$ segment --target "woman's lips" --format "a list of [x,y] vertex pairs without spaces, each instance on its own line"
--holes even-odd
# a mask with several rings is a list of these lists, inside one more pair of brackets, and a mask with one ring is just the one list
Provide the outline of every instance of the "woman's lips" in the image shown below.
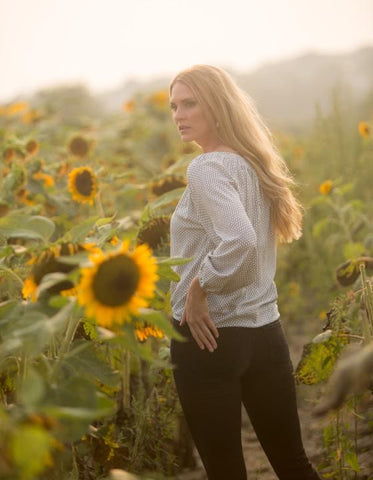
[[191,127],[182,126],[180,127],[179,128],[180,133],[181,132],[186,130],[190,128]]

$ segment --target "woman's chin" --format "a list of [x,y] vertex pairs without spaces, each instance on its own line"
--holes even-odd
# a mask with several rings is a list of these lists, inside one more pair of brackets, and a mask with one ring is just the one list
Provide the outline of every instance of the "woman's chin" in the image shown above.
[[191,135],[186,132],[185,133],[181,133],[181,140],[184,142],[190,142],[194,140],[194,139]]

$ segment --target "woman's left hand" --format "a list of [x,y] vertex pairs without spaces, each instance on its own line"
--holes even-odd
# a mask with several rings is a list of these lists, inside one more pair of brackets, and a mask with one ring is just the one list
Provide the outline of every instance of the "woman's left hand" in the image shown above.
[[210,352],[212,352],[217,348],[217,344],[212,332],[218,337],[219,333],[214,323],[210,318],[206,293],[199,284],[198,277],[195,277],[192,281],[189,288],[181,322],[181,325],[187,323],[194,338],[201,349],[207,347]]

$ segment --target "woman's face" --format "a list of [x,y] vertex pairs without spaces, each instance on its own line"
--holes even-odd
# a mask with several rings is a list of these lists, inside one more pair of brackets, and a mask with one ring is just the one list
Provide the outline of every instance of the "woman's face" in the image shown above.
[[216,133],[206,118],[200,104],[199,104],[188,86],[181,82],[175,82],[172,88],[170,100],[170,105],[174,122],[178,128],[182,141],[187,142],[194,141],[202,147],[216,140]]

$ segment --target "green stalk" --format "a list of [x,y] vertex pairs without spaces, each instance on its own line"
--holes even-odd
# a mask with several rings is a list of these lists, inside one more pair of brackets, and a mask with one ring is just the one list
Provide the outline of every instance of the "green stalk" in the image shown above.
[[97,211],[99,215],[101,218],[105,218],[105,215],[101,199],[100,194],[100,192],[97,192],[95,199],[96,203]]
[[359,311],[359,317],[362,328],[364,339],[364,343],[366,344],[370,343],[373,339],[373,337],[371,331],[371,326],[365,308],[360,308]]
[[[353,397],[353,409],[354,413],[356,413],[354,416],[354,452],[357,459],[358,457],[358,433],[357,429],[358,425],[357,420],[358,422],[357,414],[357,399],[355,394]],[[355,480],[357,479],[357,473],[355,470],[354,476]]]
[[367,325],[365,327],[369,332],[368,339],[366,336],[366,340],[372,341],[373,331],[373,295],[370,283],[367,279],[366,274],[365,264],[361,262],[359,266],[362,283],[363,290],[362,294],[362,298],[366,313],[363,315],[364,321]]
[[71,344],[80,321],[80,316],[76,314],[72,314],[69,320],[66,330],[65,335],[60,348],[58,352],[58,357],[56,362],[52,370],[52,376],[55,376],[66,354],[69,350]]
[[123,355],[122,381],[122,405],[124,410],[128,410],[130,407],[130,362],[131,356],[129,350],[126,350]]

